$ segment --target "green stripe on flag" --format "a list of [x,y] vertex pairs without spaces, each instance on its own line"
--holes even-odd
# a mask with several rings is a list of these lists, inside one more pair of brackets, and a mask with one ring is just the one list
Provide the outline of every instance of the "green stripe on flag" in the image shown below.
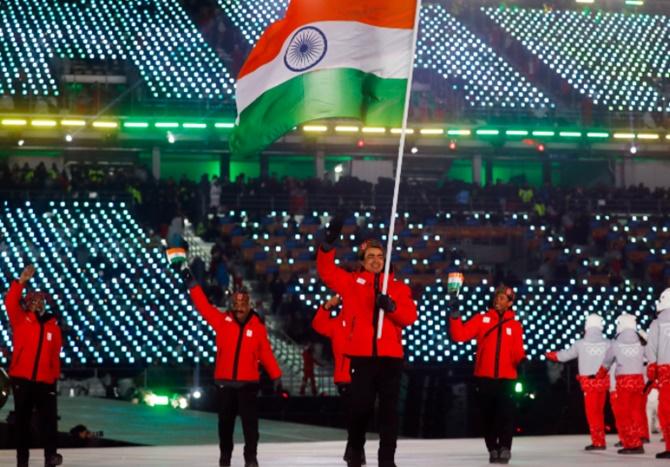
[[384,79],[372,74],[349,68],[338,69],[320,70],[298,76],[267,91],[242,112],[237,126],[231,136],[230,143],[231,152],[235,155],[246,156],[256,154],[295,127],[306,122],[327,118],[349,118],[361,120],[365,125],[391,127],[401,125],[407,79]]

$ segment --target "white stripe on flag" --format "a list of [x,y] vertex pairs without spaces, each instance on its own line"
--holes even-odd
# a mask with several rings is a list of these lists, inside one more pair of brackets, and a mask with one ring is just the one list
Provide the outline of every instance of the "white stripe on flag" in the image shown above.
[[309,26],[317,28],[325,35],[327,42],[327,50],[322,60],[313,68],[303,71],[293,71],[285,66],[284,57],[293,35],[286,40],[280,53],[274,59],[238,81],[236,87],[236,93],[238,116],[248,106],[265,92],[297,76],[322,69],[350,68],[373,74],[382,78],[397,79],[408,79],[412,39],[412,29],[383,28],[352,21],[326,21],[302,25],[299,29]]

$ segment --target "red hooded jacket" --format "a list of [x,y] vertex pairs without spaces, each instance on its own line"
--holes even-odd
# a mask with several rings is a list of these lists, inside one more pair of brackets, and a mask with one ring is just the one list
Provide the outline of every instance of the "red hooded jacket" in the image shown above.
[[409,286],[397,281],[390,275],[387,294],[396,302],[396,311],[384,315],[381,340],[376,338],[376,330],[379,314],[375,304],[376,293],[381,291],[383,280],[383,274],[376,274],[365,271],[350,273],[335,265],[335,251],[324,252],[320,248],[317,254],[317,271],[324,283],[342,297],[343,307],[341,313],[346,320],[351,323],[349,336],[346,342],[344,353],[351,357],[388,357],[403,358],[402,329],[412,324],[417,318],[417,311]]
[[341,313],[337,316],[331,319],[330,311],[321,306],[318,310],[313,319],[312,324],[313,329],[318,333],[330,339],[334,360],[334,382],[337,384],[347,384],[351,383],[350,367],[350,359],[344,355],[344,351],[349,334],[351,331]]
[[210,304],[200,286],[196,286],[190,289],[190,295],[196,308],[206,321],[215,330],[217,352],[214,379],[220,381],[251,382],[258,382],[260,377],[259,372],[259,363],[263,365],[271,379],[275,380],[281,377],[281,371],[274,356],[267,334],[265,326],[257,314],[252,312],[245,323],[239,323],[231,311],[222,312]]
[[475,316],[466,322],[462,321],[460,317],[450,319],[450,334],[452,339],[457,342],[464,342],[477,339],[477,346],[474,376],[499,379],[517,379],[517,366],[525,357],[523,341],[523,330],[521,324],[515,318],[514,312],[510,309],[503,314],[502,319],[495,309],[490,309],[489,311]]
[[62,346],[61,332],[56,320],[52,315],[46,315],[39,317],[34,313],[23,309],[20,304],[20,299],[25,285],[17,281],[13,281],[5,297],[5,303],[13,336],[13,353],[9,371],[9,376],[52,385],[60,377],[60,354]]

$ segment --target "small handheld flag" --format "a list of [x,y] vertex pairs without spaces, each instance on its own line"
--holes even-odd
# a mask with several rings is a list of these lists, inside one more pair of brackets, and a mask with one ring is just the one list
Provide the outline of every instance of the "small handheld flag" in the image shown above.
[[171,248],[166,251],[168,260],[171,265],[180,265],[186,262],[187,258],[186,251],[184,248]]
[[453,272],[448,274],[447,286],[447,290],[449,294],[459,295],[458,294],[464,282],[464,277],[462,273],[457,272]]

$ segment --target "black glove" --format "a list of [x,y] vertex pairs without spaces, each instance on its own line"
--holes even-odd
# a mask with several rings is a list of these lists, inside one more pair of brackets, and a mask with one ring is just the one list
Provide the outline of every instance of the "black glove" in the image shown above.
[[184,283],[188,289],[190,289],[196,286],[197,282],[192,273],[188,267],[185,267],[180,273],[181,276]]
[[381,294],[377,296],[376,304],[377,308],[383,309],[385,313],[393,313],[396,309],[396,304],[394,300],[389,296],[384,294]]
[[321,249],[325,252],[330,251],[334,246],[335,242],[339,239],[343,226],[343,220],[341,216],[336,216],[331,219],[330,224],[326,228],[324,232],[324,236],[323,241],[321,245]]

